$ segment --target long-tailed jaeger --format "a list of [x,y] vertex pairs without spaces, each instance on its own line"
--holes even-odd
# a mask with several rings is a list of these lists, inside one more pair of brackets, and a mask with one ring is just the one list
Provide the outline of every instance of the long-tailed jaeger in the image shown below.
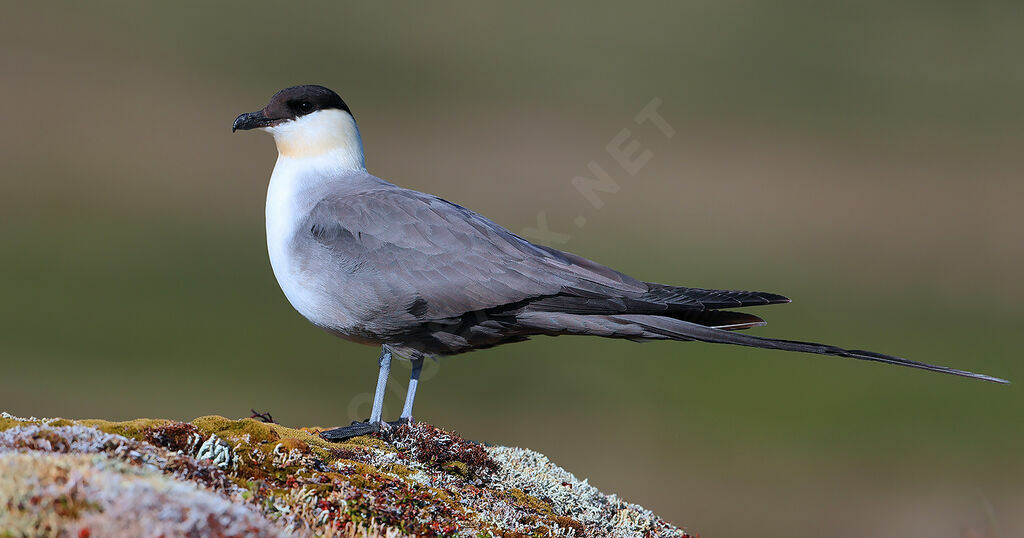
[[527,339],[535,335],[589,335],[638,341],[655,340],[700,341],[837,356],[904,366],[1001,383],[1003,379],[878,353],[814,343],[758,337],[735,331],[765,325],[761,317],[725,309],[785,303],[791,299],[773,293],[693,288],[645,282],[576,255],[529,242],[475,212],[432,195],[402,188],[367,172],[359,130],[348,106],[335,92],[319,85],[290,86],[274,95],[263,109],[236,117],[232,130],[260,129],[272,133],[279,153],[269,184],[266,209],[266,228],[270,261],[278,283],[293,307],[313,324],[347,340],[381,346],[379,375],[369,422],[325,434],[336,439],[379,427],[392,354],[412,361],[412,374],[400,420],[411,420],[414,398],[424,358],[452,355]]

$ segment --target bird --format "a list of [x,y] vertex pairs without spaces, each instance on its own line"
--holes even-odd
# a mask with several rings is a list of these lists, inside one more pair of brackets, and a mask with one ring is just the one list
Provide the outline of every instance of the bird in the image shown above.
[[393,356],[411,361],[411,376],[399,422],[410,421],[423,361],[526,340],[533,336],[586,335],[639,341],[666,340],[717,343],[835,356],[898,365],[1005,384],[1005,379],[873,352],[809,342],[761,337],[738,331],[765,325],[762,317],[729,309],[787,303],[791,300],[777,293],[685,287],[643,281],[577,255],[527,241],[476,212],[433,195],[401,187],[368,173],[359,129],[350,108],[337,93],[321,85],[299,85],[277,91],[263,109],[237,116],[231,131],[258,129],[272,134],[279,154],[268,185],[266,208],[267,247],[273,272],[289,303],[312,324],[344,339],[381,347],[377,382],[369,421],[324,433],[326,439],[341,439],[382,428],[383,398]]

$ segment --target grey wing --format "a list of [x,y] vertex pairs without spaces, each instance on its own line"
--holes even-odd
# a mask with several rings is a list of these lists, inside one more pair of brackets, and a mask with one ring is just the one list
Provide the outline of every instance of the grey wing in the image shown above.
[[306,231],[332,261],[336,277],[345,283],[331,288],[342,291],[350,309],[355,312],[353,325],[345,333],[438,354],[452,354],[523,339],[532,335],[585,334],[634,339],[662,338],[634,323],[622,324],[616,314],[652,314],[719,328],[744,329],[765,323],[755,315],[718,310],[722,308],[789,302],[785,297],[769,293],[676,287],[643,282],[584,258],[528,242],[474,212],[436,197],[388,185],[377,189],[325,198],[310,213]]
[[304,231],[327,252],[335,267],[346,274],[345,283],[356,288],[348,301],[362,301],[363,312],[380,312],[360,320],[368,326],[364,333],[385,342],[398,344],[414,352],[453,354],[538,335],[583,334],[640,340],[658,339],[691,340],[838,356],[894,364],[1005,383],[1005,380],[872,352],[846,349],[816,343],[770,339],[724,331],[762,325],[763,320],[750,314],[724,311],[720,309],[788,302],[788,298],[772,293],[689,288],[642,282],[580,257],[529,243],[472,211],[432,196],[387,185],[375,190],[324,199],[313,208]]
[[389,318],[403,311],[416,320],[439,320],[516,304],[542,297],[555,296],[567,289],[586,289],[596,295],[644,293],[647,289],[646,284],[585,259],[534,245],[470,210],[430,195],[395,187],[387,187],[341,196],[324,198],[310,213],[307,230],[335,259],[346,260],[346,268],[364,284],[372,287],[371,298],[389,307]]

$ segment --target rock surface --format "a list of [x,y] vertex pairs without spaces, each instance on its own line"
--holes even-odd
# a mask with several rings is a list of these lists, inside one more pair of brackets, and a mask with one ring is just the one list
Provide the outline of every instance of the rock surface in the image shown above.
[[603,493],[536,453],[527,449],[480,445],[424,423],[406,424],[339,444],[321,440],[318,428],[295,429],[251,419],[232,420],[217,416],[199,417],[190,423],[148,419],[119,421],[18,418],[5,413],[0,414],[0,536],[126,537],[130,536],[197,537],[327,536],[350,537],[447,536],[591,536],[684,537],[688,535],[647,510]]

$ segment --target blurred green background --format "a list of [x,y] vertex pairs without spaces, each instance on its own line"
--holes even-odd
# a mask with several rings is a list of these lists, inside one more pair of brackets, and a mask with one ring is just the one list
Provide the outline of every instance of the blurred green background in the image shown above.
[[[571,236],[562,247],[647,280],[695,286],[776,291],[794,298],[794,304],[755,310],[771,322],[755,334],[816,340],[980,371],[1019,381],[1006,387],[874,364],[697,343],[644,344],[579,338],[548,338],[452,358],[429,367],[417,404],[418,417],[477,439],[534,448],[605,491],[621,494],[704,536],[1024,536],[1024,367],[1019,359],[1024,289],[1024,62],[1024,13],[1017,2],[817,3],[740,1],[673,4],[447,4],[391,6],[263,3],[179,3],[168,9],[137,3],[66,5],[5,1],[0,26],[2,89],[0,232],[0,408],[19,415],[111,418],[245,416],[254,407],[289,425],[333,425],[366,415],[377,350],[340,341],[313,327],[292,310],[275,284],[265,251],[263,200],[276,154],[269,136],[229,132],[236,114],[261,108],[276,89],[316,82],[338,90],[360,121],[370,172],[479,210],[515,232],[536,226],[542,212],[552,230]],[[610,172],[621,187],[597,210],[569,183],[594,160]],[[654,157],[634,176],[619,169],[604,148],[625,127]],[[677,134],[670,138],[632,118],[654,97]],[[407,367],[398,368],[388,411],[397,416]]]

